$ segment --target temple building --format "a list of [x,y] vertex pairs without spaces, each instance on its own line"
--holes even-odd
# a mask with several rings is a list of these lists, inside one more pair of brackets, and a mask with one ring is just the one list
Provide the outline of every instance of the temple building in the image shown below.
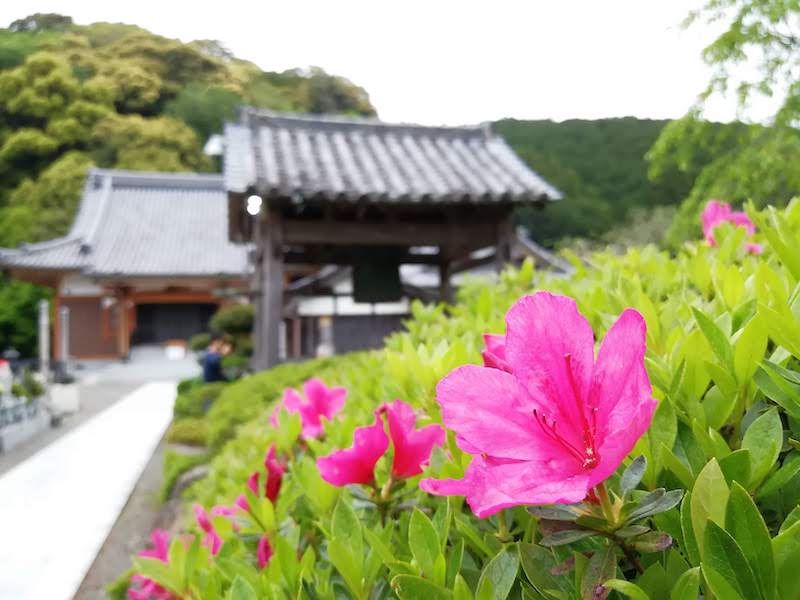
[[[521,252],[552,261],[546,253],[512,230],[510,215],[519,204],[539,206],[560,198],[559,192],[528,167],[488,125],[469,127],[434,127],[385,123],[374,119],[291,114],[244,108],[237,122],[227,124],[217,144],[223,159],[223,174],[172,174],[93,169],[88,175],[75,220],[67,236],[0,251],[0,266],[14,277],[53,287],[56,309],[69,308],[69,356],[77,358],[125,358],[132,344],[151,344],[184,338],[208,329],[209,318],[222,303],[249,302],[256,304],[253,367],[264,368],[286,359],[379,346],[384,336],[400,327],[413,298],[449,300],[460,273],[473,269],[498,269]],[[54,351],[58,360],[61,335],[59,319],[54,319]]]

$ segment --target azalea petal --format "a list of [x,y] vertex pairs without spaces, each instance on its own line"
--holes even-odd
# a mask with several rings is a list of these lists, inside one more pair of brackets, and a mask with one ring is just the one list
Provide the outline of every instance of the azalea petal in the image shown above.
[[583,419],[588,415],[585,400],[588,395],[594,359],[594,339],[590,324],[579,312],[574,299],[545,292],[538,292],[534,295],[524,297],[512,306],[507,315],[506,358],[515,376],[528,391],[531,401],[525,407],[529,413],[536,409],[557,422],[560,434],[576,447],[582,447]]
[[355,430],[353,444],[350,448],[337,451],[318,459],[317,464],[321,477],[330,484],[337,486],[342,486],[350,484],[368,484],[374,480],[374,466],[388,448],[389,439],[385,432],[382,418],[378,414],[373,425],[359,428]]
[[[264,465],[266,470],[267,478],[265,484],[265,495],[270,501],[275,502],[279,494],[282,483],[282,479],[285,472],[284,468],[277,459],[276,454],[275,446],[271,445],[265,457]],[[258,494],[257,490],[255,493]]]
[[565,451],[543,434],[532,413],[530,399],[515,377],[501,370],[473,365],[465,365],[454,370],[437,384],[437,400],[442,408],[443,421],[447,427],[457,432],[460,448],[478,450],[473,454],[484,453],[492,456],[516,459],[535,459],[546,454],[559,454]]
[[751,254],[758,255],[762,253],[764,248],[761,244],[752,242],[745,243],[745,251]]
[[328,388],[320,379],[312,378],[303,384],[304,392],[308,402],[313,408],[318,415],[323,416],[330,420],[336,414],[340,411],[343,406],[347,392],[345,388],[340,387]]
[[652,390],[644,363],[646,339],[646,325],[643,316],[633,309],[626,309],[608,332],[601,346],[594,372],[589,403],[595,408],[595,439],[601,461],[591,474],[593,483],[602,481],[615,471],[648,427],[657,404],[652,397]]
[[745,212],[737,211],[738,212],[733,212],[728,216],[727,220],[738,227],[744,227],[749,236],[756,233],[756,228],[753,222]]
[[430,425],[415,431],[415,415],[411,406],[401,400],[397,400],[385,407],[390,434],[394,449],[392,472],[397,478],[406,478],[415,476],[422,472],[422,466],[429,461],[431,452],[434,446],[443,446],[445,439],[445,431],[438,425]]
[[511,368],[506,359],[506,352],[505,348],[506,342],[506,336],[495,334],[484,334],[484,340],[485,348],[482,353],[482,357],[484,362],[484,366],[495,368],[510,372]]
[[576,462],[571,470],[567,471],[552,469],[545,471],[531,468],[531,464],[526,461],[505,461],[497,462],[476,457],[467,469],[463,479],[423,480],[420,485],[423,490],[434,495],[464,495],[474,514],[481,518],[485,518],[505,508],[522,505],[573,503],[584,499],[588,493],[589,485],[588,473],[580,469]]
[[701,215],[701,220],[705,239],[710,246],[715,246],[716,242],[713,233],[715,227],[728,219],[731,213],[730,205],[713,199],[706,203],[706,205]]
[[263,535],[260,539],[257,548],[257,558],[259,569],[263,569],[269,562],[273,554],[272,548],[266,535]]

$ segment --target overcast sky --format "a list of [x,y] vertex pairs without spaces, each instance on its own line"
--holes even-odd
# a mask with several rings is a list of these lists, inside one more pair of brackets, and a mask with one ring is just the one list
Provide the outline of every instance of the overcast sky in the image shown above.
[[[0,3],[0,25],[35,12],[57,12],[70,15],[79,23],[110,21],[137,24],[156,33],[181,40],[218,39],[240,58],[251,60],[267,71],[314,65],[343,76],[366,88],[382,119],[430,124],[465,124],[507,117],[563,119],[626,116],[670,118],[684,114],[710,77],[700,57],[701,49],[713,39],[714,31],[701,25],[684,32],[679,23],[702,0],[488,0],[480,3],[467,0],[281,0],[151,1],[30,0]],[[735,116],[732,102],[721,100],[711,105],[707,117],[727,121]]]

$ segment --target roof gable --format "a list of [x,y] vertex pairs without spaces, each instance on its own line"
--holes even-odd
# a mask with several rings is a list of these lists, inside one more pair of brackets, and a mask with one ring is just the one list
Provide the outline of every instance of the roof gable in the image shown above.
[[19,249],[2,251],[0,262],[13,267],[33,269],[79,271],[89,276],[154,276],[245,277],[249,271],[246,246],[230,242],[226,236],[227,202],[222,176],[217,174],[178,174],[142,173],[113,170],[92,169],[89,173],[75,220],[67,236],[42,243],[22,245]]
[[374,119],[334,116],[302,115],[244,108],[239,123],[227,125],[225,131],[225,182],[228,192],[236,194],[257,193],[273,198],[308,199],[321,198],[333,201],[414,202],[508,202],[553,200],[560,198],[560,193],[520,160],[502,137],[492,132],[488,124],[470,127],[431,127],[403,124],[388,124]]

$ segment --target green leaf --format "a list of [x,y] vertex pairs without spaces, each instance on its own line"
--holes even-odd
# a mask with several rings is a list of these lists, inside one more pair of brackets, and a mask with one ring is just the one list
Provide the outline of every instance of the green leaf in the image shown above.
[[363,555],[355,556],[352,547],[345,542],[337,538],[328,541],[328,553],[330,561],[341,575],[350,590],[357,599],[363,596],[362,584],[363,576]]
[[695,567],[684,572],[676,581],[670,595],[670,600],[697,600],[699,592],[700,580],[700,567]]
[[722,575],[711,566],[704,563],[702,566],[702,571],[708,585],[714,596],[718,600],[753,600],[743,598],[737,591],[735,587],[728,582]]
[[775,574],[770,537],[767,527],[758,509],[748,493],[742,486],[734,482],[731,488],[726,513],[725,528],[737,542],[760,584],[764,597],[769,600],[775,597]]
[[633,460],[625,469],[621,477],[620,484],[620,488],[624,498],[629,493],[638,486],[642,479],[647,468],[647,461],[645,457],[641,455]]
[[349,499],[345,495],[339,499],[335,507],[331,523],[331,534],[333,538],[338,540],[350,547],[352,551],[354,558],[360,562],[364,554],[361,522],[352,507]]
[[453,600],[472,600],[475,598],[464,579],[459,573],[455,578],[455,582],[453,588]]
[[417,576],[409,575],[396,575],[391,582],[391,586],[401,600],[417,600],[421,599],[432,600],[450,600],[454,597],[450,591],[427,580]]
[[740,449],[733,452],[719,460],[719,466],[725,477],[726,481],[729,485],[734,481],[736,481],[746,485],[750,478],[751,466],[752,461],[749,450],[745,449]]
[[797,567],[800,563],[800,520],[779,533],[771,542],[776,573],[778,596],[781,600],[795,600],[800,597],[800,571]]
[[636,507],[627,518],[625,522],[630,522],[657,514],[665,512],[673,508],[679,504],[683,496],[683,490],[673,490],[666,492],[662,487],[650,493],[640,500]]
[[651,553],[664,551],[672,545],[673,541],[671,536],[663,532],[653,531],[641,535],[635,538],[631,542],[632,546],[637,550],[643,553]]
[[732,372],[734,371],[733,358],[733,351],[727,335],[719,328],[715,322],[702,312],[696,308],[692,307],[692,311],[696,321],[700,329],[710,344],[713,351],[720,360],[724,366]]
[[774,465],[778,458],[783,444],[783,429],[780,417],[777,410],[773,408],[764,413],[752,423],[745,433],[742,443],[742,448],[749,449],[751,456],[751,476],[748,485],[748,489],[755,489],[766,476]]
[[695,565],[700,565],[700,555],[691,516],[692,497],[691,492],[687,491],[682,502],[680,511],[681,521],[681,529],[685,551],[690,564]]
[[705,530],[704,547],[704,565],[709,565],[729,583],[743,599],[754,600],[764,598],[755,576],[739,545],[731,535],[713,521],[709,521]]
[[256,592],[250,584],[240,576],[236,576],[230,589],[227,596],[227,600],[259,600]]
[[363,529],[363,533],[370,548],[378,554],[383,562],[387,564],[395,559],[395,555],[387,544],[374,532],[369,529]]
[[738,381],[744,383],[751,379],[764,355],[767,345],[768,337],[766,328],[757,313],[745,326],[735,345],[734,358],[734,372]]
[[[701,471],[696,480],[691,497],[691,521],[694,529],[695,539],[699,542],[705,539],[705,530],[707,523],[713,522],[723,527],[725,520],[725,513],[729,492],[725,479],[716,459],[711,459]],[[701,556],[706,561],[704,545],[698,544]]]
[[553,570],[557,565],[552,551],[533,544],[518,543],[521,566],[529,581],[540,594],[545,595],[550,591],[557,590],[570,597],[574,595],[574,589],[572,579],[567,577],[555,575]]
[[780,406],[795,418],[800,418],[800,385],[793,381],[788,380],[779,369],[783,369],[776,364],[764,359],[761,367],[757,370],[753,378],[756,385],[763,394]]
[[605,588],[617,591],[634,600],[650,600],[650,596],[646,594],[643,590],[636,585],[625,580],[615,579],[607,580],[603,585]]
[[511,546],[503,549],[486,565],[481,574],[478,584],[478,597],[482,597],[482,592],[487,582],[491,583],[492,595],[489,597],[493,600],[504,600],[510,592],[516,578],[519,568],[519,557],[515,547]]
[[606,545],[596,551],[592,556],[581,579],[580,592],[582,600],[593,600],[599,596],[598,591],[601,591],[604,583],[609,580],[614,578],[616,574],[617,560],[614,547],[610,545]]
[[459,538],[455,546],[451,548],[447,555],[446,580],[447,587],[452,587],[456,577],[460,571],[462,563],[464,550],[464,538]]
[[539,545],[546,547],[553,547],[567,544],[596,535],[598,535],[596,531],[584,529],[571,529],[560,531],[545,536],[540,540]]
[[408,536],[408,542],[413,556],[426,578],[432,579],[437,558],[441,553],[438,535],[430,519],[418,509],[414,509],[409,523]]

